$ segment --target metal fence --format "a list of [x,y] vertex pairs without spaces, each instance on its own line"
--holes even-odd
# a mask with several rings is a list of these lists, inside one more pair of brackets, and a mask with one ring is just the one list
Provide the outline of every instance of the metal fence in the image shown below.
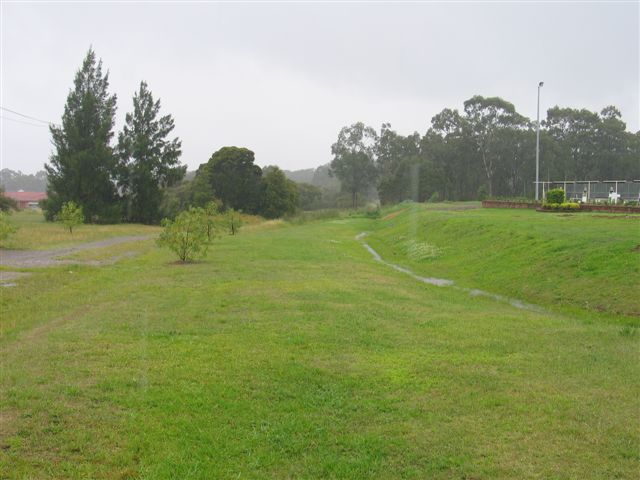
[[640,201],[640,180],[606,180],[600,181],[588,180],[582,181],[549,181],[539,182],[542,187],[543,199],[548,189],[560,188],[564,189],[567,200],[603,201],[608,200],[611,192],[617,193],[621,201]]

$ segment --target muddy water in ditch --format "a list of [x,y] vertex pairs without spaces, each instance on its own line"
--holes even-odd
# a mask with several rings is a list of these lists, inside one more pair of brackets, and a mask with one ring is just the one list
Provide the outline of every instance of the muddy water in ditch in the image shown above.
[[408,275],[418,281],[431,285],[442,287],[450,287],[465,292],[474,297],[485,297],[509,304],[520,309],[538,312],[545,311],[539,306],[527,303],[520,300],[511,298],[477,289],[473,289],[457,286],[453,280],[431,277],[427,277],[421,276],[410,270],[393,263],[384,260],[364,239],[368,232],[360,232],[355,238],[361,242],[364,247],[372,256],[375,260],[395,270]]

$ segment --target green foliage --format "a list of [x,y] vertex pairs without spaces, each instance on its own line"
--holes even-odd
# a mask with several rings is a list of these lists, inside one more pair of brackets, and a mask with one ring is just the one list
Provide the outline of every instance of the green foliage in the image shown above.
[[365,206],[365,215],[369,218],[375,219],[381,217],[381,211],[380,206],[374,203],[370,203]]
[[42,170],[37,172],[34,174],[28,174],[20,171],[16,171],[6,168],[0,169],[0,184],[2,188],[7,191],[17,191],[22,190],[32,192],[44,192],[47,188],[47,180],[46,171]]
[[0,187],[0,211],[4,212],[8,212],[12,210],[17,210],[18,206],[17,202],[13,199],[4,195],[4,187]]
[[561,188],[551,189],[551,190],[547,191],[546,196],[546,201],[549,203],[562,204],[565,200],[565,191]]
[[431,196],[429,199],[429,202],[432,203],[438,202],[441,200],[439,191],[438,193],[436,190]]
[[302,210],[313,210],[317,209],[322,199],[322,190],[318,187],[311,184],[305,183],[297,183],[298,197],[298,207]]
[[0,211],[0,243],[7,239],[11,235],[17,231],[17,227],[9,220],[9,214],[4,211]]
[[194,203],[201,206],[214,198],[220,199],[225,208],[240,210],[246,213],[258,213],[260,204],[262,171],[259,166],[254,164],[254,152],[246,148],[232,147],[223,147],[212,155],[207,164],[201,165],[197,172],[194,183],[198,188],[194,193],[197,197]]
[[580,211],[580,204],[572,202],[552,203],[544,202],[542,208],[546,210],[563,211]]
[[242,221],[241,216],[239,212],[233,209],[228,209],[225,213],[225,223],[227,228],[230,235],[236,235],[242,225]]
[[126,114],[126,122],[119,136],[118,146],[119,164],[119,185],[124,195],[127,206],[127,221],[148,224],[157,223],[161,217],[161,207],[164,188],[173,186],[183,178],[186,171],[186,166],[180,166],[181,142],[177,137],[170,141],[168,137],[174,128],[174,121],[170,114],[159,118],[160,100],[155,101],[145,82],[141,82],[139,90],[133,97],[134,112]]
[[217,202],[211,201],[204,206],[203,212],[207,235],[207,238],[210,242],[215,237],[216,231],[216,227],[219,222],[218,219],[220,208]]
[[296,185],[293,181],[287,179],[282,171],[276,166],[267,167],[263,170],[260,214],[267,218],[279,218],[285,215],[290,215],[295,212],[298,202],[298,189]]
[[162,222],[163,229],[157,242],[159,246],[166,247],[173,251],[182,262],[190,262],[197,258],[203,257],[206,255],[209,244],[209,240],[205,210],[200,208],[194,207],[182,212],[176,216],[175,220],[165,219]]
[[56,217],[57,221],[63,224],[65,228],[67,228],[72,235],[73,233],[73,229],[77,226],[82,224],[85,219],[82,207],[78,205],[72,201],[70,201],[63,204],[60,211]]
[[110,144],[113,136],[116,106],[116,96],[108,93],[108,73],[103,75],[101,61],[97,61],[94,51],[89,50],[80,69],[75,76],[74,85],[67,98],[61,126],[50,125],[54,150],[49,163],[45,167],[48,179],[48,199],[44,203],[45,215],[48,220],[53,220],[65,203],[72,201],[82,207],[87,220],[96,223],[108,223],[120,221],[122,216],[119,198],[115,182],[117,175],[117,158]]
[[331,150],[334,157],[330,165],[331,171],[341,182],[342,188],[351,195],[351,208],[358,208],[358,194],[364,193],[368,187],[374,184],[377,176],[377,172],[374,161],[375,147],[377,135],[374,129],[359,122],[348,127],[343,127],[339,133],[337,142],[332,145]]
[[488,198],[488,191],[485,185],[481,185],[478,189],[477,197],[479,201],[482,201]]

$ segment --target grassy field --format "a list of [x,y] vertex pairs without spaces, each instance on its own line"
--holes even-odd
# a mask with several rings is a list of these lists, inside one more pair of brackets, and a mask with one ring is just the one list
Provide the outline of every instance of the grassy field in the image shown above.
[[[517,211],[449,210],[404,205],[383,214],[383,219],[343,218],[292,226],[279,221],[252,226],[238,236],[217,238],[206,261],[177,266],[172,255],[148,241],[139,246],[139,256],[101,267],[75,265],[36,270],[16,287],[1,289],[0,478],[201,478],[477,478],[637,478],[640,471],[640,334],[631,326],[637,304],[638,256],[623,256],[639,241],[635,220],[564,216]],[[527,311],[450,288],[427,286],[374,260],[355,237],[361,231],[372,232],[366,239],[388,260],[463,284],[539,302],[547,313]],[[598,302],[614,294],[623,314],[592,310],[563,286],[561,302],[533,275],[541,271],[573,281],[568,248],[551,248],[578,241],[587,263],[601,261],[579,280]],[[627,287],[602,285],[610,262],[626,269]],[[590,240],[553,240],[554,231],[586,232]],[[600,242],[613,231],[608,256],[602,254]],[[500,260],[499,241],[513,263]],[[558,263],[537,251],[544,245]],[[473,239],[464,239],[466,227],[476,232]]]
[[153,226],[134,224],[102,225],[83,225],[75,228],[72,235],[61,223],[44,222],[42,212],[35,210],[24,210],[13,213],[9,218],[10,222],[19,228],[17,232],[1,245],[8,249],[45,249],[66,247],[78,244],[120,236],[141,235],[154,235],[160,232],[159,227]]

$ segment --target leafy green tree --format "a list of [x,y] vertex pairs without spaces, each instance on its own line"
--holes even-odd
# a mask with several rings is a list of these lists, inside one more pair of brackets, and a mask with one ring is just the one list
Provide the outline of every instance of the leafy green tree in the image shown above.
[[207,226],[203,209],[194,207],[178,214],[174,221],[165,218],[162,222],[163,229],[158,240],[158,246],[166,247],[173,251],[179,258],[183,262],[190,262],[197,258],[204,257],[207,252],[209,244],[209,239],[207,233]]
[[50,130],[55,151],[50,158],[50,163],[45,165],[48,179],[48,198],[44,205],[47,220],[53,220],[65,203],[71,201],[80,205],[89,221],[105,223],[121,221],[121,207],[115,181],[117,172],[117,159],[111,146],[116,106],[116,96],[108,93],[108,74],[102,74],[102,61],[97,61],[94,51],[90,48],[80,69],[76,74],[73,88],[68,95],[62,118],[62,126],[51,125]]
[[77,226],[83,223],[85,218],[83,214],[83,208],[72,201],[70,201],[63,204],[61,209],[57,216],[57,220],[61,223],[68,229],[71,234],[73,234],[73,229]]
[[339,133],[337,142],[332,145],[331,150],[334,157],[330,165],[331,171],[340,181],[343,189],[351,195],[351,203],[353,208],[357,208],[358,202],[358,194],[365,192],[367,188],[374,184],[377,177],[377,171],[374,161],[377,135],[374,129],[359,122],[347,127],[343,127]]
[[601,121],[597,113],[584,109],[561,108],[557,106],[547,110],[547,118],[544,125],[548,133],[559,146],[557,158],[553,165],[548,168],[554,178],[571,179],[597,178],[599,173],[597,167],[599,152],[599,137],[598,131],[601,125]]
[[133,112],[126,115],[126,122],[119,136],[118,151],[120,162],[120,173],[119,184],[127,202],[127,217],[128,221],[150,224],[158,222],[162,213],[160,209],[163,197],[163,189],[174,185],[184,177],[187,166],[180,166],[181,142],[177,137],[171,140],[168,138],[174,127],[174,120],[170,114],[159,117],[160,107],[160,100],[155,101],[144,80],[133,98]]
[[219,199],[225,207],[243,211],[249,213],[258,213],[260,205],[261,183],[262,172],[259,166],[254,164],[254,154],[250,149],[235,147],[223,147],[212,155],[207,164],[199,168],[195,180],[200,188],[204,185],[209,185],[211,194],[208,199],[200,189],[197,193],[208,201],[214,198]]
[[263,169],[261,207],[260,212],[265,218],[278,218],[284,215],[294,213],[298,202],[298,190],[295,183],[287,179],[282,171],[276,166],[270,166]]
[[464,102],[465,119],[469,129],[470,136],[476,146],[482,165],[486,179],[490,196],[494,195],[494,177],[502,158],[498,152],[501,147],[502,132],[507,129],[526,128],[526,119],[517,113],[513,104],[498,97],[489,97],[475,96]]
[[17,231],[17,227],[10,222],[8,213],[0,210],[0,242],[2,242],[8,238],[11,235]]
[[378,171],[378,193],[382,204],[388,204],[397,202],[407,199],[418,200],[419,194],[419,173],[421,165],[420,150],[420,136],[417,132],[407,137],[398,134],[392,129],[390,123],[384,123],[376,143],[376,164]]

